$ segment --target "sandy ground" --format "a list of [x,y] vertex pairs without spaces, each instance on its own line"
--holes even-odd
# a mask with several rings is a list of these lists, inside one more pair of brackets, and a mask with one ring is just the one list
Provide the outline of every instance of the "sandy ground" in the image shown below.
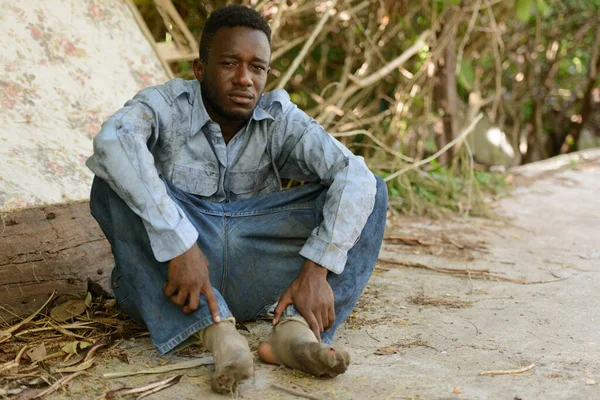
[[[387,235],[397,239],[386,241],[381,253],[380,263],[356,311],[339,332],[337,342],[350,350],[353,362],[347,373],[332,380],[321,380],[290,370],[257,362],[255,379],[240,386],[239,397],[247,399],[293,399],[298,397],[277,390],[271,385],[279,385],[325,399],[600,399],[600,244],[600,151],[596,150],[575,158],[564,157],[520,168],[516,172],[517,187],[513,193],[495,204],[495,211],[502,217],[490,220],[469,218],[435,221],[418,218],[395,219]],[[179,374],[148,375],[112,380],[101,379],[102,372],[128,371],[182,361],[207,355],[197,346],[161,358],[146,338],[120,344],[130,364],[112,358],[91,370],[92,376],[75,380],[66,391],[51,398],[93,399],[112,389],[143,384]],[[229,397],[212,394],[209,387],[210,366],[180,371],[184,375],[179,384],[148,397],[152,399],[221,399]],[[269,329],[269,322],[261,321],[245,325],[253,351]],[[480,375],[481,371],[519,369],[536,364],[525,373],[494,376]],[[461,269],[461,277],[442,272],[440,268]],[[487,276],[477,270],[488,270]],[[423,265],[430,269],[413,267]]]

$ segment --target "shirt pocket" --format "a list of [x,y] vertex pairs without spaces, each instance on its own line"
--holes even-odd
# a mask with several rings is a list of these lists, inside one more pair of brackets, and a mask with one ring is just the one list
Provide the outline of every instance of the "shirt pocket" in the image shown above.
[[205,165],[193,167],[179,164],[175,164],[173,169],[172,182],[174,185],[185,192],[205,197],[209,197],[217,192],[219,181],[219,173],[215,170]]
[[253,171],[233,172],[228,172],[229,190],[237,195],[253,193],[258,193],[272,184],[275,179],[271,163],[264,166]]

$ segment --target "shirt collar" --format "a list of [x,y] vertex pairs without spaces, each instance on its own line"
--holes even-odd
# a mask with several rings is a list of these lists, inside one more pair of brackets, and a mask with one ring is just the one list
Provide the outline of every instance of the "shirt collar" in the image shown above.
[[[194,81],[194,87],[195,91],[189,100],[193,99],[191,121],[191,131],[190,133],[193,138],[204,126],[207,122],[211,120],[205,108],[201,94],[201,86],[198,81]],[[262,101],[259,101],[253,112],[251,119],[258,121],[269,119],[274,120],[274,117],[261,107]]]

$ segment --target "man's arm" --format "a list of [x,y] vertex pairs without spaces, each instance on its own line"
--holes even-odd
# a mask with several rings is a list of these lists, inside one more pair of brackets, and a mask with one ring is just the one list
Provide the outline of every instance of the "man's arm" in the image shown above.
[[312,233],[300,253],[306,260],[298,276],[282,295],[274,313],[274,324],[278,323],[286,306],[293,303],[305,319],[319,340],[321,332],[330,328],[335,320],[334,299],[332,290],[326,280],[327,270],[338,274],[343,273],[349,251],[358,239],[374,206],[376,190],[376,181],[361,157],[357,157],[331,136],[315,121],[291,104],[283,118],[276,124],[277,128],[273,138],[273,147],[281,177],[302,180],[318,180],[321,184],[329,186],[323,210],[323,221]]
[[159,139],[159,135],[170,135],[169,128],[173,117],[170,106],[156,89],[151,88],[142,91],[103,124],[101,131],[94,139],[94,154],[87,160],[87,166],[110,186],[128,206],[131,210],[141,218],[148,234],[155,258],[161,262],[168,262],[168,279],[163,288],[163,293],[167,296],[186,313],[194,312],[199,307],[200,293],[205,294],[213,318],[217,323],[219,319],[217,300],[211,287],[208,272],[208,262],[196,244],[198,233],[180,207],[168,196],[165,184],[160,178],[150,149]]
[[158,140],[160,135],[168,135],[172,117],[170,106],[156,89],[150,88],[142,91],[103,124],[100,132],[94,139],[94,154],[88,159],[87,164],[94,174],[105,181],[143,222],[149,237],[154,256],[159,261],[164,262],[172,259],[188,250],[196,242],[198,233],[178,205],[168,196],[164,182],[160,178],[154,163],[154,158],[149,150]]
[[339,274],[343,272],[349,251],[357,241],[374,206],[376,190],[376,180],[364,162],[363,158],[354,155],[338,141],[332,137],[315,121],[294,106],[288,121],[279,125],[288,132],[281,132],[274,145],[279,147],[275,154],[285,161],[281,166],[280,173],[281,177],[299,180],[318,181],[322,184],[328,186],[321,224],[313,231],[300,253],[304,257],[313,261],[334,273]]

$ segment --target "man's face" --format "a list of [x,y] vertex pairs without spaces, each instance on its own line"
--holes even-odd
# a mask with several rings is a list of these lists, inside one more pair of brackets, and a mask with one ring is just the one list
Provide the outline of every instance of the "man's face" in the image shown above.
[[198,60],[194,61],[194,72],[196,77],[202,84],[202,92],[205,105],[208,113],[215,122],[228,121],[244,121],[250,118],[254,109],[258,102],[266,84],[271,52],[268,39],[264,32],[246,27],[224,27],[217,31],[212,41],[209,51],[208,60],[204,62]]

